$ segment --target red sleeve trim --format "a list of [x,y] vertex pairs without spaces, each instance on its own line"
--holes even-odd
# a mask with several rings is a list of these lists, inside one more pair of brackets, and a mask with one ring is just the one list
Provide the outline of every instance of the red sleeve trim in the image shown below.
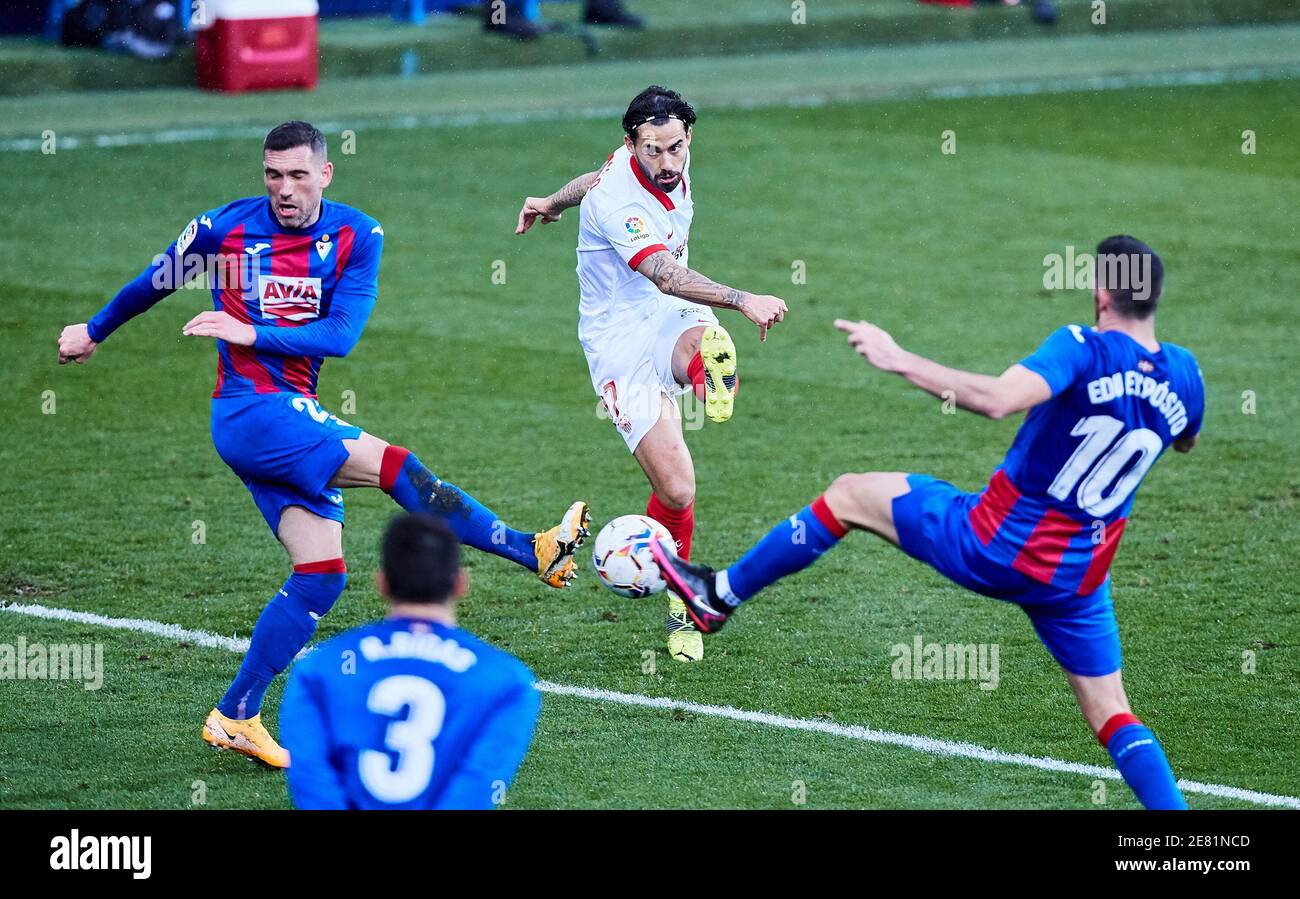
[[293,572],[303,574],[340,574],[347,573],[343,557],[338,558],[304,563],[294,566]]
[[636,270],[645,259],[656,252],[663,251],[667,251],[667,247],[663,243],[646,246],[636,253],[629,261],[629,265],[631,269]]
[[1101,745],[1106,748],[1114,734],[1123,727],[1133,724],[1141,724],[1140,719],[1130,713],[1119,713],[1109,718],[1098,733],[1098,739]]
[[382,457],[380,475],[380,487],[383,492],[390,493],[395,483],[397,476],[411,452],[407,449],[394,445],[390,445],[385,448]]

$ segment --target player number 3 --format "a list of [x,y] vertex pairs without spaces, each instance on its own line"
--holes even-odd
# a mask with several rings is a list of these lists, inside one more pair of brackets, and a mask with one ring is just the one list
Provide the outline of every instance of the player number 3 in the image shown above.
[[[1144,427],[1130,431],[1117,441],[1115,439],[1123,429],[1123,422],[1111,416],[1095,415],[1081,418],[1071,431],[1071,436],[1085,436],[1047,490],[1049,494],[1059,500],[1066,501],[1077,485],[1077,502],[1079,507],[1094,516],[1103,517],[1115,510],[1132,494],[1163,448],[1163,442],[1157,433]],[[1109,493],[1105,491],[1118,477],[1119,481]],[[1140,455],[1130,467],[1134,455]]]
[[427,789],[433,773],[435,754],[433,743],[443,726],[446,708],[445,698],[437,686],[424,678],[408,675],[394,675],[379,681],[370,689],[366,708],[377,714],[393,717],[409,706],[410,712],[407,720],[394,720],[389,724],[384,745],[399,756],[395,768],[388,753],[371,749],[364,750],[358,755],[359,774],[363,785],[378,800],[391,804],[407,803],[419,796]]

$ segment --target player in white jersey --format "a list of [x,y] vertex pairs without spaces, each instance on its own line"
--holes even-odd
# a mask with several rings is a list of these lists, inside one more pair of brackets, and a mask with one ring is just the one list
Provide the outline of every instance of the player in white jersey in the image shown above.
[[[759,327],[761,341],[788,309],[779,297],[753,294],[714,282],[688,267],[688,242],[695,195],[690,181],[689,150],[697,114],[676,92],[656,85],[634,97],[623,119],[624,142],[598,171],[582,175],[551,196],[526,198],[515,233],[524,234],[535,221],[555,222],[566,208],[581,204],[577,270],[581,295],[579,333],[594,389],[652,486],[646,514],[667,526],[683,558],[689,558],[694,522],[695,473],[683,435],[677,397],[690,391],[704,399],[707,417],[724,423],[732,414],[736,388],[736,348],[710,307],[736,309]],[[683,662],[702,658],[703,642],[678,598],[670,596],[668,626],[669,655]]]

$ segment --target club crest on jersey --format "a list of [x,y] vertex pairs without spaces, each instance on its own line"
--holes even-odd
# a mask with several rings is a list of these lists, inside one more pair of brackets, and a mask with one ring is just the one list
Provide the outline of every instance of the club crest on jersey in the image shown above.
[[278,318],[298,322],[318,318],[320,309],[322,288],[320,278],[267,275],[258,275],[257,284],[261,313],[264,318]]
[[327,257],[332,247],[329,234],[324,234],[315,244],[315,248],[318,255],[323,262]]

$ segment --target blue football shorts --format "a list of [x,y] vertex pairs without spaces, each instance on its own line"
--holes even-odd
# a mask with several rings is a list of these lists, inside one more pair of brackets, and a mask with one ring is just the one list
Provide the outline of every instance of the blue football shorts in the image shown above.
[[349,455],[342,440],[359,438],[363,430],[344,422],[322,408],[316,399],[290,392],[212,398],[211,433],[217,453],[244,483],[272,531],[277,533],[282,510],[289,505],[301,506],[323,518],[344,522],[344,507],[342,490],[327,486]]
[[1111,597],[1109,575],[1094,592],[1083,596],[1031,579],[998,559],[991,558],[969,524],[969,513],[981,495],[963,492],[951,484],[926,475],[910,474],[907,478],[911,491],[892,500],[892,512],[901,550],[927,564],[954,583],[986,596],[1018,604],[1028,615],[1041,641],[1064,669],[1080,676],[1101,676],[1115,672],[1123,666],[1118,626]]

